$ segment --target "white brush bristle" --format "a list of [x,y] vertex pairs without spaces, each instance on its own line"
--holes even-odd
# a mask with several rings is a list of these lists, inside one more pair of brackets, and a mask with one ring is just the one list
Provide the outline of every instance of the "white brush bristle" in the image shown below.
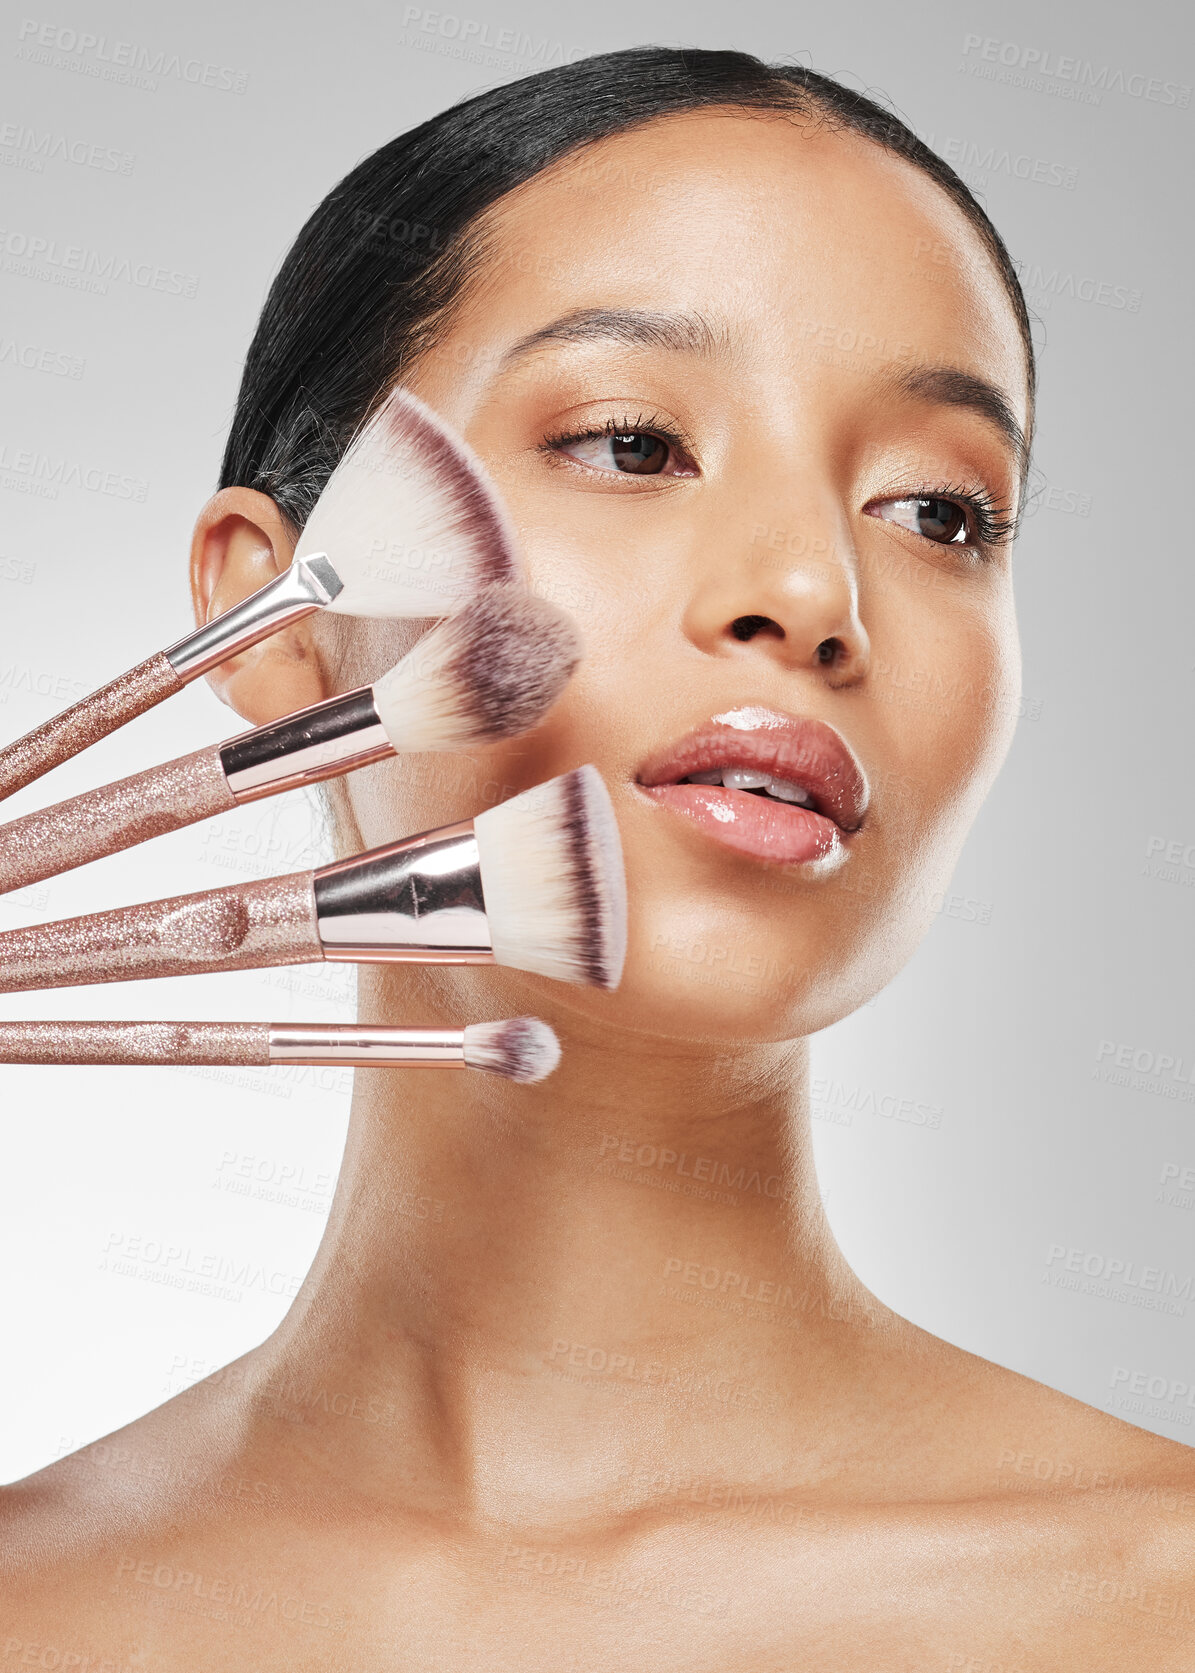
[[556,700],[581,657],[580,639],[568,616],[554,605],[509,586],[488,587],[458,613],[424,634],[412,651],[372,687],[380,721],[398,753],[459,750],[531,730]]
[[301,535],[295,556],[303,558],[326,552],[344,586],[328,608],[332,613],[384,618],[436,617],[453,613],[484,584],[516,580],[519,568],[516,544],[504,510],[478,459],[440,418],[407,391],[396,387],[352,442],[326,484]]
[[534,1016],[513,1019],[470,1025],[464,1027],[464,1053],[467,1066],[497,1074],[522,1083],[533,1083],[545,1079],[558,1065],[562,1053],[554,1030]]
[[596,768],[590,764],[536,786],[474,818],[486,915],[497,962],[567,982],[615,988],[620,978],[626,950],[626,891],[620,840],[609,793]]

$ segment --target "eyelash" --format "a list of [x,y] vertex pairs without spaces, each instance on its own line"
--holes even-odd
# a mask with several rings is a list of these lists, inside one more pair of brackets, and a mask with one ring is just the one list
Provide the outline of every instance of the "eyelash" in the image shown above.
[[913,490],[886,495],[886,500],[942,499],[965,508],[969,516],[970,530],[966,541],[937,544],[953,544],[965,547],[999,547],[1017,533],[1017,515],[1006,507],[985,487],[956,483],[925,484]]
[[[556,455],[563,447],[590,440],[600,440],[614,435],[643,434],[657,438],[686,460],[691,460],[691,443],[685,435],[656,415],[647,416],[642,413],[633,418],[628,414],[618,418],[611,417],[599,425],[586,426],[579,430],[549,434],[539,445],[539,451],[547,455]],[[587,469],[581,461],[570,461]]]
[[[930,543],[971,548],[994,548],[1003,545],[1016,533],[1018,518],[988,490],[978,485],[942,483],[921,485],[916,488],[884,496],[888,500],[944,499],[965,508],[970,526],[966,541]],[[603,439],[613,435],[644,434],[657,438],[686,459],[691,459],[691,444],[687,437],[656,415],[647,416],[641,412],[636,416],[609,417],[602,424],[547,435],[539,445],[539,451],[560,463],[560,450],[580,442]],[[580,461],[570,461],[591,470]]]

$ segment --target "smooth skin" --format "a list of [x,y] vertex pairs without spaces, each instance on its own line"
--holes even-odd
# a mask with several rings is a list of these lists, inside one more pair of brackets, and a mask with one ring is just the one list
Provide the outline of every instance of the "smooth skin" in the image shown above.
[[[519,1088],[482,1076],[360,1072],[339,1190],[313,1271],[276,1334],[233,1366],[111,1437],[9,1489],[0,1646],[13,1665],[212,1670],[744,1669],[754,1673],[1107,1673],[1195,1666],[1195,1454],[943,1342],[891,1312],[849,1270],[826,1224],[810,1152],[806,1036],[864,1003],[905,963],[1010,742],[1019,676],[1008,545],[945,545],[900,519],[911,494],[962,484],[1015,511],[1020,463],[990,416],[894,391],[892,374],[913,365],[955,368],[990,382],[1027,429],[1026,367],[1011,307],[977,234],[930,180],[866,140],[774,117],[708,112],[660,119],[541,174],[490,212],[485,258],[410,385],[462,431],[490,468],[522,534],[531,584],[577,616],[589,653],[559,706],[530,737],[473,756],[372,767],[341,787],[340,820],[350,848],[450,821],[587,760],[603,770],[619,812],[632,899],[627,975],[613,996],[499,970],[361,970],[362,1019],[431,1022],[536,1012],[559,1029],[565,1061],[542,1087]],[[839,868],[772,867],[715,843],[634,785],[643,758],[712,716],[753,703],[830,722],[848,739],[871,779],[872,809]],[[377,674],[402,648],[401,632],[301,628],[264,643],[212,678],[226,701],[256,724]],[[196,527],[193,572],[200,619],[226,608],[288,563],[294,535],[264,495],[230,488],[209,502]],[[554,338],[505,360],[528,335],[590,308],[683,316],[690,342]],[[685,438],[659,474],[627,474],[609,444],[567,438],[606,425]],[[742,1179],[721,1192],[671,1190],[681,1171],[625,1165],[621,1146],[666,1148]],[[911,706],[894,700],[897,675],[971,695]],[[36,1663],[30,1644],[94,1659]]]

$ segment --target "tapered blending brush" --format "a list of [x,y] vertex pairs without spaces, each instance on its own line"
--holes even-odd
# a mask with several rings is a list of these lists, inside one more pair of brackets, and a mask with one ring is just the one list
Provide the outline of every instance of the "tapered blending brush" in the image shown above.
[[330,477],[304,529],[289,568],[249,598],[0,750],[0,799],[5,798],[181,690],[187,684],[289,624],[325,609],[331,614],[400,619],[451,615],[484,584],[515,580],[519,571],[515,542],[504,511],[478,460],[433,412],[406,391],[396,388],[358,433]]
[[0,1063],[33,1065],[251,1066],[302,1065],[365,1067],[473,1068],[524,1083],[538,1082],[551,1073],[561,1059],[555,1031],[537,1018],[525,1017],[469,1025],[458,1029],[322,1024],[223,1022],[0,1021]]
[[260,798],[339,775],[398,753],[465,750],[530,731],[556,700],[580,658],[580,642],[570,619],[557,607],[508,585],[486,587],[457,614],[433,627],[398,664],[371,687],[363,687],[237,737],[0,826],[0,893],[21,888]]
[[626,896],[620,842],[609,794],[595,767],[586,764],[468,819],[308,871],[0,933],[0,991],[8,992],[325,961],[500,964],[569,982],[614,988],[620,977],[626,946]]

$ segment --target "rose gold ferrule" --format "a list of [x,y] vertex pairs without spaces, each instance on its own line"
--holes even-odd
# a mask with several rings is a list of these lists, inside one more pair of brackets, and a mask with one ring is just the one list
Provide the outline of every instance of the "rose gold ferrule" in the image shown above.
[[394,755],[394,748],[379,718],[371,687],[364,687],[287,716],[275,722],[240,735],[220,746],[221,764],[233,799],[241,804],[337,776]]
[[357,1067],[379,1065],[438,1068],[465,1068],[464,1029],[428,1029],[371,1025],[329,1027],[325,1025],[270,1024],[268,1046],[270,1064],[344,1065]]
[[315,553],[304,559],[296,559],[288,569],[254,594],[168,648],[164,654],[181,681],[189,682],[290,624],[326,607],[343,589],[343,584],[327,556]]
[[0,933],[0,993],[322,961],[497,964],[483,894],[479,853],[472,822],[465,821],[382,847],[323,868]]
[[477,844],[471,821],[463,821],[334,863],[314,872],[315,912],[324,959],[336,962],[432,962],[450,964],[491,964],[496,962],[485,908]]

